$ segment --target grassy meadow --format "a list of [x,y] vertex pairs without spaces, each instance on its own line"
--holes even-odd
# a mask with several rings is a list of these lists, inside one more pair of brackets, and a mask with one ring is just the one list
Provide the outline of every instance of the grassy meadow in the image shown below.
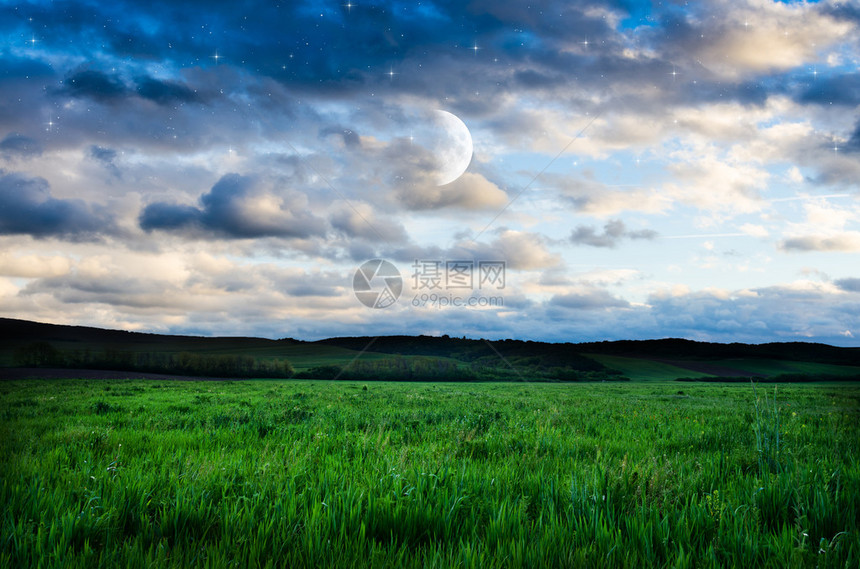
[[0,567],[476,567],[859,567],[860,555],[860,385],[853,383],[778,386],[671,383],[370,383],[279,380],[175,382],[71,379],[0,382]]

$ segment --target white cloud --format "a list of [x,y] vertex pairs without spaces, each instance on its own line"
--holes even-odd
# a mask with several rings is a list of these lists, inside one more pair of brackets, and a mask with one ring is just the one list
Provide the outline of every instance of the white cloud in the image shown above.
[[398,198],[405,207],[414,210],[432,210],[453,207],[472,210],[483,209],[494,209],[503,207],[508,201],[507,194],[492,182],[486,179],[483,175],[470,172],[466,172],[452,183],[442,186],[437,186],[428,178],[421,178],[420,183],[410,184],[405,184],[395,190]]
[[485,260],[502,260],[506,262],[508,267],[515,270],[534,270],[550,268],[559,264],[561,260],[559,256],[549,251],[545,239],[539,234],[522,231],[505,229],[498,232],[498,236],[488,244],[466,240],[459,242],[445,254],[451,260],[463,258]]
[[704,211],[731,215],[759,212],[765,205],[760,195],[770,177],[767,171],[755,164],[733,160],[721,154],[715,146],[707,145],[687,149],[673,153],[674,162],[667,167],[677,182],[668,182],[665,187],[666,193],[681,202]]
[[761,237],[759,238],[767,237],[769,234],[768,230],[763,226],[749,223],[745,223],[739,227],[739,230],[744,233],[753,237]]
[[586,177],[567,178],[556,176],[543,176],[554,187],[558,188],[564,199],[572,204],[576,211],[601,218],[618,215],[627,212],[637,212],[655,214],[664,213],[672,208],[672,199],[659,190],[645,187],[614,187],[600,182],[592,178]]
[[705,15],[713,18],[699,24],[703,36],[698,45],[694,47],[694,53],[707,69],[725,78],[736,79],[755,73],[779,71],[793,68],[819,59],[819,54],[829,47],[837,44],[852,33],[855,27],[851,22],[836,20],[811,3],[788,4],[766,0],[748,0],[742,3],[731,0],[722,0],[711,5]]
[[65,274],[71,270],[72,262],[69,258],[62,256],[26,255],[16,256],[8,253],[0,253],[0,276],[32,278],[57,276]]
[[399,243],[407,240],[406,230],[398,220],[390,217],[382,220],[368,203],[350,203],[337,206],[330,219],[332,226],[351,238],[360,238],[371,241],[381,241],[389,243]]

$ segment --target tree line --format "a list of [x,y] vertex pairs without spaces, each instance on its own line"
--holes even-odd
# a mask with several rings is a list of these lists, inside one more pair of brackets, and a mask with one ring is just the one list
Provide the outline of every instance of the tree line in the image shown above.
[[545,367],[511,364],[491,365],[485,361],[464,363],[443,358],[395,356],[391,358],[355,361],[348,366],[330,365],[319,366],[299,372],[294,376],[299,379],[309,379],[369,381],[375,380],[402,381],[452,381],[456,382],[469,381],[625,381],[629,380],[616,370],[590,371],[579,370],[568,367]]
[[16,365],[24,367],[48,367],[78,369],[104,369],[116,371],[130,371],[172,374],[191,376],[249,378],[253,377],[282,378],[294,377],[295,371],[287,359],[260,359],[248,355],[228,354],[206,354],[186,352],[179,353],[128,351],[107,348],[98,351],[88,350],[60,350],[46,342],[38,342],[17,348],[13,356]]
[[549,366],[539,357],[515,357],[510,360],[485,357],[469,362],[458,361],[448,358],[421,356],[399,356],[355,361],[347,366],[333,365],[319,366],[296,373],[290,362],[285,359],[255,358],[249,355],[131,351],[108,348],[100,350],[61,350],[47,342],[37,342],[18,348],[14,353],[15,365],[26,367],[43,367],[77,369],[97,369],[183,375],[188,376],[237,378],[281,378],[371,381],[377,380],[388,381],[624,381],[628,379],[616,370],[604,368],[600,370],[584,370],[569,366]]

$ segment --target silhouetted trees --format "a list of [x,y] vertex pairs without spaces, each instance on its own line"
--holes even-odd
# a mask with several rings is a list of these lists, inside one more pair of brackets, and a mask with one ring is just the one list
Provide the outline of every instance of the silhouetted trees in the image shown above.
[[243,378],[259,377],[274,378],[291,378],[295,372],[290,362],[285,359],[259,359],[248,355],[226,354],[212,354],[185,352],[177,353],[153,352],[136,352],[107,348],[101,351],[83,350],[74,350],[62,351],[45,342],[37,342],[17,349],[14,354],[15,365],[27,367],[49,367],[102,369],[197,376]]
[[14,352],[13,357],[17,365],[28,367],[55,367],[63,365],[64,361],[64,357],[62,353],[49,343],[45,342],[38,342],[17,348]]
[[450,381],[454,382],[471,381],[624,381],[629,380],[615,370],[587,371],[579,370],[568,367],[544,367],[539,358],[527,364],[519,362],[513,367],[497,358],[493,361],[475,361],[466,363],[444,358],[395,356],[391,358],[361,360],[353,362],[347,366],[329,365],[319,366],[297,373],[294,378],[305,379],[370,381],[376,380],[389,381]]

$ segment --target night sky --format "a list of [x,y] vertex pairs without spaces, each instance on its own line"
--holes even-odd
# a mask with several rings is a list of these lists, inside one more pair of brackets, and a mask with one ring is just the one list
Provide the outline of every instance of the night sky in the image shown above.
[[[860,320],[860,2],[781,3],[764,0],[700,2],[533,2],[498,0],[438,2],[208,2],[150,1],[3,2],[0,14],[0,317],[158,332],[316,339],[336,335],[421,334],[564,341],[672,337],[725,342],[812,341],[857,346]],[[355,269],[371,258],[389,260],[402,273],[402,296],[388,308],[367,308],[353,294]],[[456,115],[469,131],[474,151],[466,171],[450,184],[437,185],[457,159],[470,159],[439,110]],[[479,283],[481,262],[505,262],[504,283]],[[470,287],[451,277],[449,265],[464,262],[474,271]],[[474,306],[441,306],[430,298],[440,298],[472,301]],[[432,266],[443,270],[438,283],[429,278]],[[370,284],[375,291],[392,282],[376,278]]]

